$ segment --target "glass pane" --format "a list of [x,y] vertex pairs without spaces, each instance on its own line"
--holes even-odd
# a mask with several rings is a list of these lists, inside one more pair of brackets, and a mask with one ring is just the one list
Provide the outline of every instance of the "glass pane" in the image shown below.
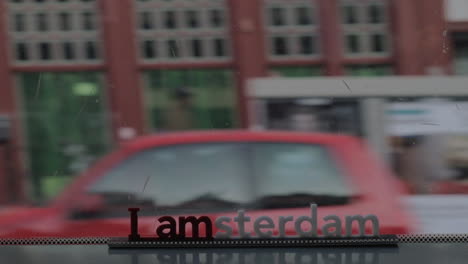
[[193,10],[190,10],[185,12],[185,16],[186,22],[187,27],[192,28],[196,28],[200,27],[200,19],[199,14],[197,11]]
[[346,36],[346,48],[348,52],[353,53],[358,53],[362,51],[361,43],[361,39],[359,35],[350,35]]
[[164,14],[164,24],[166,29],[173,29],[177,28],[176,13],[173,11],[165,11]]
[[[193,144],[151,149],[144,151],[132,156],[91,185],[88,191],[95,194],[114,193],[141,194],[140,186],[146,185],[144,197],[150,201],[157,202],[157,206],[163,208],[172,207],[181,210],[193,209],[207,211],[211,209],[209,205],[202,208],[185,204],[198,199],[215,199],[235,208],[237,204],[245,204],[254,202],[258,199],[264,199],[279,195],[288,195],[307,194],[337,196],[349,196],[352,192],[345,182],[336,163],[325,147],[318,145],[278,143],[211,143],[209,144]],[[180,160],[184,160],[184,166],[179,166]],[[196,179],[187,175],[200,175]],[[291,208],[298,205],[290,204]],[[223,174],[216,173],[223,170]],[[136,177],[127,177],[132,174]],[[304,203],[298,202],[302,207]]]
[[[214,197],[224,201],[237,203],[252,200],[249,185],[249,179],[245,162],[245,148],[238,144],[225,144],[200,144],[162,148],[157,148],[140,153],[127,160],[103,177],[94,185],[90,187],[89,192],[96,193],[140,193],[140,187],[145,183],[146,178],[150,177],[145,187],[146,199],[153,201],[158,201],[158,206],[163,207],[180,205],[184,210],[183,204],[201,197]],[[184,166],[177,165],[183,158]],[[224,171],[223,176],[215,171]],[[201,175],[196,178],[187,175]],[[127,177],[135,174],[134,178]],[[191,209],[201,209],[196,207]],[[175,187],[178,191],[174,192]]]
[[146,58],[155,58],[156,56],[155,42],[151,40],[147,40],[142,43],[143,57]]
[[[454,59],[453,65],[454,64],[455,73],[459,75],[468,75],[468,33],[462,32],[457,32],[452,35],[452,39],[454,40],[453,47],[454,57],[453,55]],[[444,48],[448,49],[447,47]]]
[[311,193],[320,195],[343,196],[348,196],[352,193],[349,188],[345,183],[341,174],[335,162],[323,146],[303,144],[282,144],[267,143],[263,144],[256,144],[254,155],[254,165],[255,169],[254,176],[258,178],[258,193],[259,197],[266,196],[297,194],[304,194]]
[[191,39],[191,44],[192,56],[197,57],[203,57],[203,49],[202,45],[203,45],[202,41],[199,39],[193,39],[192,41]]
[[64,58],[67,60],[71,60],[75,59],[75,52],[74,43],[70,42],[67,42],[63,43],[63,48]]
[[109,147],[107,119],[104,108],[103,91],[99,73],[88,72],[74,73],[44,73],[23,73],[19,75],[22,93],[28,143],[26,150],[29,155],[29,159],[32,176],[34,198],[41,200],[55,196],[75,175],[88,167],[95,158],[99,157],[107,151]]
[[368,22],[374,24],[383,23],[384,21],[384,7],[380,5],[372,5],[368,6]]
[[90,60],[93,60],[98,58],[99,56],[97,48],[96,43],[91,41],[89,41],[85,43],[85,50],[86,58]]
[[147,89],[146,104],[151,117],[150,124],[157,131],[189,130],[194,129],[215,129],[232,128],[237,127],[235,84],[231,70],[219,69],[201,69],[199,70],[162,70],[152,71],[145,73],[147,80]]
[[358,10],[356,6],[344,6],[342,9],[342,14],[343,22],[346,24],[354,24],[358,23]]
[[16,58],[21,61],[25,61],[29,59],[29,55],[28,48],[27,44],[23,43],[17,43],[16,46]]
[[384,46],[386,42],[383,34],[372,34],[370,38],[371,38],[371,51],[374,52],[384,52],[385,50],[385,46]]
[[223,39],[214,39],[213,42],[214,42],[215,56],[218,57],[227,56],[226,45],[225,40]]
[[210,22],[212,27],[222,27],[224,24],[224,15],[222,10],[210,10]]
[[140,18],[140,29],[145,29],[145,30],[154,28],[154,22],[153,13],[151,12],[143,12],[139,14]]
[[14,18],[14,22],[15,28],[14,30],[18,32],[21,32],[26,30],[26,22],[25,20],[26,18],[24,14],[15,14]]
[[289,49],[287,39],[286,37],[274,37],[273,40],[273,54],[276,55],[285,55],[289,54]]
[[60,13],[59,16],[59,24],[60,30],[62,30],[67,31],[72,29],[71,13]]
[[167,56],[170,58],[176,58],[180,57],[179,45],[178,44],[176,41],[177,40],[169,40],[166,42],[167,46]]
[[271,8],[270,11],[271,21],[271,25],[275,26],[279,26],[286,25],[286,13],[285,9],[281,8]]
[[52,52],[51,45],[52,44],[43,42],[38,44],[38,48],[39,56],[41,60],[51,60],[52,58]]
[[95,28],[95,23],[94,18],[95,20],[94,13],[89,12],[85,12],[83,13],[82,14],[82,24],[83,30],[94,30]]
[[314,23],[312,16],[313,16],[313,10],[307,7],[299,7],[295,9],[296,23],[298,25],[309,25]]
[[300,54],[307,55],[313,54],[317,53],[316,46],[315,37],[311,36],[302,36],[298,38],[300,39],[299,40]]
[[37,31],[46,31],[49,29],[48,18],[47,14],[43,13],[40,13],[36,15],[36,23]]

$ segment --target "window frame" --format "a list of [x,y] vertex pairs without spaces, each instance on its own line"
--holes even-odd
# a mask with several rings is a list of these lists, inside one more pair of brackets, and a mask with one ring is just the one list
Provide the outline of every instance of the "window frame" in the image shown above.
[[[102,25],[100,9],[98,7],[98,1],[69,1],[65,2],[53,1],[49,1],[38,3],[30,1],[26,1],[18,3],[10,1],[6,2],[7,12],[7,24],[11,30],[16,27],[15,14],[21,14],[25,16],[24,26],[26,30],[22,31],[9,30],[10,58],[14,66],[80,65],[100,65],[104,63],[105,55],[101,39]],[[95,41],[99,57],[95,59],[88,59],[85,52],[82,52],[82,47],[86,41]],[[51,47],[51,53],[54,59],[46,60],[42,60],[36,46],[41,42],[47,42]],[[74,59],[66,59],[61,42],[73,41],[75,57]],[[84,22],[81,16],[83,12],[88,12],[92,13],[93,30],[84,30],[82,27]],[[17,43],[26,43],[28,48],[27,54],[29,55],[27,60],[20,60],[16,50]],[[47,24],[47,31],[42,31],[37,30],[37,19],[36,15],[41,13],[46,14]],[[61,22],[62,14],[66,14],[69,23],[65,29]]]
[[[263,0],[263,10],[262,14],[265,31],[266,45],[265,54],[269,61],[272,62],[291,60],[305,61],[322,57],[322,48],[320,26],[320,15],[318,11],[319,5],[318,0],[295,0],[287,3],[279,0]],[[271,17],[270,9],[277,7],[282,8],[285,13],[285,25],[275,26],[270,23]],[[273,41],[274,37],[285,37],[289,47],[289,53],[282,55],[275,54],[275,49]],[[301,25],[297,23],[295,13],[298,8],[305,8],[312,12],[310,15],[311,24]],[[301,46],[300,39],[305,36],[311,36],[314,42],[313,46],[314,52],[310,54],[305,54],[301,53]]]
[[[393,50],[392,51],[391,24],[389,13],[391,11],[389,10],[390,4],[388,0],[366,0],[359,2],[351,0],[339,0],[338,13],[340,16],[340,24],[342,31],[342,50],[344,58],[386,58],[392,56]],[[357,10],[357,23],[351,24],[345,23],[345,18],[342,10],[347,6],[354,6]],[[373,23],[369,22],[370,17],[368,13],[370,7],[375,5],[381,7],[382,13],[382,23]],[[360,52],[354,53],[350,51],[347,41],[347,35],[358,35],[361,43]],[[382,42],[383,51],[379,52],[373,50],[372,35],[377,34],[382,35],[385,41]]]

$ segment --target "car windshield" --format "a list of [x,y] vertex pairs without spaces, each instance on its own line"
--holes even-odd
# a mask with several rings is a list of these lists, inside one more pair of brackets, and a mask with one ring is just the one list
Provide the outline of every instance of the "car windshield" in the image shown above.
[[[223,201],[225,205],[234,205],[238,208],[261,198],[282,196],[284,201],[292,195],[314,195],[317,202],[324,205],[344,202],[334,198],[351,196],[352,192],[341,170],[339,163],[325,146],[319,145],[284,143],[237,143],[218,143],[183,145],[155,148],[143,151],[134,155],[117,166],[91,186],[87,191],[97,194],[116,194],[131,195],[140,199],[149,199],[154,202],[156,206],[164,208],[178,206],[197,199],[208,200],[215,200],[215,205]],[[314,201],[312,197],[301,202],[291,203],[283,207],[305,206]],[[319,197],[330,197],[329,202]],[[187,207],[196,205],[188,203]]]
[[[280,234],[279,216],[308,217],[317,204],[317,225],[326,226],[335,220],[321,216],[373,215],[379,220],[380,234],[468,234],[468,0],[0,0],[0,247],[10,239],[46,237],[128,237],[130,208],[139,208],[141,233],[158,238],[154,220],[163,217],[205,216],[211,219],[234,216],[239,210],[254,219],[263,214],[275,220],[272,234]],[[358,229],[346,228],[347,222],[336,223],[333,231],[344,236],[359,235]],[[253,219],[243,230],[258,234]],[[294,224],[289,221],[284,232],[294,230]]]

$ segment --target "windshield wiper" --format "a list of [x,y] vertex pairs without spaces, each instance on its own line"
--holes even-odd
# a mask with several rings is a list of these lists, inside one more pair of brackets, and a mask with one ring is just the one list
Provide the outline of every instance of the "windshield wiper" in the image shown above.
[[282,195],[269,195],[261,197],[255,200],[252,205],[253,207],[261,209],[268,209],[291,208],[306,207],[313,203],[321,206],[344,205],[350,203],[352,197],[350,196],[325,195],[321,194],[297,193],[292,194]]

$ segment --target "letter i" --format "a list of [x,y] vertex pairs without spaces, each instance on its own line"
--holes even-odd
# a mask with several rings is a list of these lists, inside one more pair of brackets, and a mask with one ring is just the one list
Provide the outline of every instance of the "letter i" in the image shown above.
[[138,211],[141,209],[137,208],[128,208],[128,210],[130,213],[130,224],[131,232],[127,239],[130,241],[136,241],[140,239],[140,236],[138,232]]

